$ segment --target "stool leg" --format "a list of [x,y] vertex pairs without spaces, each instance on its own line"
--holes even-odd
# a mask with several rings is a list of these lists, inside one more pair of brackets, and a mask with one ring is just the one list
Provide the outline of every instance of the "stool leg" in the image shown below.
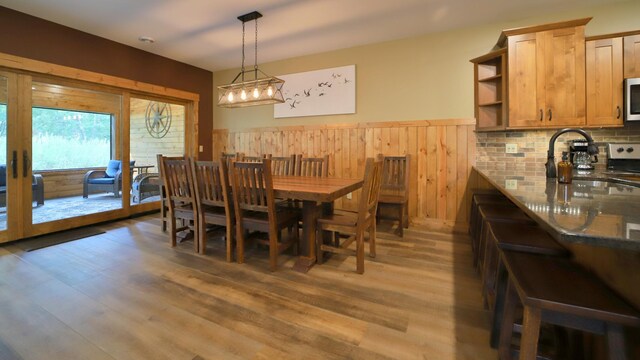
[[492,323],[490,341],[491,348],[497,348],[499,344],[500,334],[500,329],[503,319],[505,304],[505,300],[507,284],[508,279],[506,269],[499,259],[498,266],[496,284],[496,297],[494,309],[492,316]]
[[609,359],[614,360],[623,360],[627,359],[626,354],[626,347],[623,330],[621,325],[617,324],[608,323],[606,326],[606,331]]
[[507,360],[511,359],[511,341],[513,333],[513,326],[515,319],[515,315],[518,298],[517,294],[510,280],[507,282],[507,287],[505,295],[505,303],[500,333],[499,350],[499,358],[502,360]]
[[520,350],[520,360],[535,360],[537,355],[537,349],[539,337],[541,320],[541,310],[538,308],[533,308],[529,306],[524,306],[524,312],[523,325]]

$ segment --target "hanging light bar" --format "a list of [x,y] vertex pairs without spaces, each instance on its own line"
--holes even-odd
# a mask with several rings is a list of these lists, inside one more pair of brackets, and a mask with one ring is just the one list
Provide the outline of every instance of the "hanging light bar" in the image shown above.
[[[242,46],[242,65],[241,70],[230,84],[218,86],[218,106],[231,108],[253,106],[280,103],[284,103],[284,98],[281,90],[284,84],[284,80],[270,76],[259,70],[257,63],[257,40],[258,34],[257,19],[263,16],[260,12],[255,11],[238,17],[241,22],[243,27]],[[245,70],[245,23],[249,21],[255,21],[255,57],[254,68],[251,70]],[[245,76],[249,77],[253,75],[253,80],[246,80]],[[241,82],[236,82],[239,78]],[[257,76],[264,76],[260,78]]]

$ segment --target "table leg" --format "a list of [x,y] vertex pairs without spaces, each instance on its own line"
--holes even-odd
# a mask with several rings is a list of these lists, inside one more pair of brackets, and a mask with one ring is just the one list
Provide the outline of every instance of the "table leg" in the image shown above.
[[[294,270],[305,273],[316,263],[316,251],[315,247],[316,237],[316,223],[320,214],[325,215],[329,215],[333,213],[333,202],[329,203],[324,203],[320,206],[316,201],[303,201],[302,239],[300,245],[300,256],[293,267]],[[323,235],[330,240],[331,236],[330,234]]]
[[302,238],[300,244],[300,256],[293,267],[294,270],[305,273],[316,263],[315,250],[316,222],[320,214],[320,206],[314,201],[308,201],[303,201]]

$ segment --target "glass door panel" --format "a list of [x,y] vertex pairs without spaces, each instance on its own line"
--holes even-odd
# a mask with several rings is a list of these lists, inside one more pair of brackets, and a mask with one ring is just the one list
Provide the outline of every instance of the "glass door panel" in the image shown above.
[[8,124],[7,119],[8,89],[7,78],[0,75],[0,232],[3,232],[7,230],[7,205],[8,191],[13,191],[13,187],[8,186],[8,177],[10,176],[11,166],[11,161],[6,161],[11,159],[12,154],[8,154],[7,147],[7,132]]
[[132,97],[130,101],[130,160],[135,161],[131,200],[131,205],[138,205],[159,200],[159,170],[157,162],[157,155],[161,154],[165,156],[182,156],[185,152],[185,106],[161,100],[152,100]]
[[130,167],[123,164],[122,143],[119,135],[121,104],[121,96],[99,91],[42,82],[32,82],[32,116],[31,121],[32,167],[34,182],[39,178],[43,184],[43,192],[34,197],[32,212],[32,224],[37,224],[79,217],[123,208],[123,194],[127,195],[130,182],[125,180],[131,173]]

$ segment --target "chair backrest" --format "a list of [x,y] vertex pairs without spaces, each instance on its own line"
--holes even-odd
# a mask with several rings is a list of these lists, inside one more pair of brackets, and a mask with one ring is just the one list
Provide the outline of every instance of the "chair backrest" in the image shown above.
[[410,155],[402,156],[385,156],[384,161],[381,190],[381,194],[396,195],[402,195],[407,196],[409,184]]
[[230,190],[227,182],[228,177],[226,169],[226,165],[224,161],[217,162],[209,161],[192,161],[191,168],[192,168],[194,183],[194,189],[196,197],[196,202],[199,212],[203,210],[204,206],[211,206],[224,207],[228,212],[229,208],[229,200]]
[[273,192],[273,187],[271,171],[271,159],[264,159],[264,161],[258,163],[246,162],[234,162],[232,165],[232,189],[236,214],[240,220],[242,217],[241,210],[267,212],[270,216],[275,214],[275,204]]
[[121,161],[119,160],[109,160],[105,171],[106,175],[105,177],[114,178],[117,174],[121,169]]
[[236,161],[243,162],[262,162],[265,158],[271,159],[273,155],[269,154],[264,154],[260,156],[245,156],[243,153],[242,157],[238,156],[236,160]]
[[227,166],[227,169],[229,169],[232,161],[241,161],[242,158],[244,158],[244,153],[239,152],[237,153],[228,153],[222,152],[221,154],[220,161],[224,161]]
[[365,177],[359,204],[358,209],[358,226],[359,228],[363,226],[365,220],[370,216],[373,222],[375,219],[377,208],[377,203],[382,181],[382,174],[384,158],[380,153],[376,158],[367,158],[365,166]]
[[294,175],[295,167],[295,155],[292,155],[288,157],[272,157],[271,165],[272,175],[278,175],[282,176],[287,175]]
[[192,176],[191,165],[189,160],[185,158],[177,158],[162,157],[161,168],[161,172],[163,180],[163,185],[165,186],[167,198],[170,200],[170,209],[176,202],[185,203],[192,203],[195,207],[195,199],[194,184]]
[[326,155],[320,158],[304,158],[300,155],[299,155],[296,166],[296,176],[323,177],[328,177],[328,169],[329,157],[330,156]]

